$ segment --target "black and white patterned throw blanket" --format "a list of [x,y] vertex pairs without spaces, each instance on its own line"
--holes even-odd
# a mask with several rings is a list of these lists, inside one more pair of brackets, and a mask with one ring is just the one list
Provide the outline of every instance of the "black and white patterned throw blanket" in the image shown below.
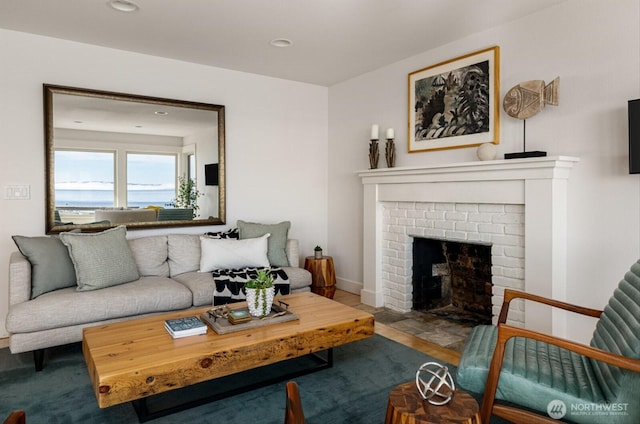
[[219,305],[242,301],[246,299],[244,288],[245,283],[257,276],[257,271],[266,269],[269,270],[274,279],[275,295],[285,295],[290,293],[290,288],[289,279],[285,271],[282,268],[274,267],[272,268],[254,268],[232,269],[217,269],[212,272],[215,283],[214,300],[214,305]]

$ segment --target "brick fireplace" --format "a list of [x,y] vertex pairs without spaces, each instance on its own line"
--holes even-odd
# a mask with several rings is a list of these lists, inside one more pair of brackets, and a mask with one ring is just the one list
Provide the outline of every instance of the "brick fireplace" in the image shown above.
[[[565,156],[510,160],[502,160],[422,167],[386,168],[358,172],[364,187],[363,232],[363,287],[361,293],[362,303],[377,307],[383,306],[400,311],[412,310],[412,242],[414,237],[429,237],[446,240],[480,242],[491,246],[492,268],[492,306],[494,316],[500,310],[503,289],[509,287],[562,300],[566,299],[566,236],[567,180],[571,169],[578,159]],[[553,315],[535,305],[514,303],[510,312],[511,323],[560,335],[564,334],[564,320],[552,320]]]
[[459,316],[469,322],[484,323],[492,323],[492,258],[490,245],[476,242],[471,243],[420,237],[413,237],[412,250],[412,310],[428,311],[441,316]]

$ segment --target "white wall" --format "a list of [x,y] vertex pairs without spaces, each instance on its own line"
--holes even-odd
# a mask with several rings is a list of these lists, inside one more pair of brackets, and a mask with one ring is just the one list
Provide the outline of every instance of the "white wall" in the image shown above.
[[[0,159],[0,188],[10,184],[30,184],[31,200],[0,200],[0,263],[8,264],[10,253],[16,249],[10,237],[15,234],[30,236],[44,235],[45,206],[42,84],[46,83],[226,105],[227,226],[234,226],[237,219],[272,223],[287,220],[292,220],[291,236],[300,239],[302,256],[310,254],[316,244],[327,244],[327,168],[328,88],[132,53],[10,31],[0,30],[0,144],[2,148]],[[7,335],[4,326],[8,305],[8,268],[5,264],[5,272],[0,275],[0,337]],[[212,227],[191,227],[186,229],[173,229],[174,232],[202,232]],[[170,231],[134,231],[132,236]]]
[[217,138],[218,127],[214,129],[201,131],[185,137],[184,142],[185,146],[194,145],[196,154],[196,173],[197,189],[203,196],[198,199],[199,210],[198,213],[201,218],[206,218],[210,216],[218,217],[218,198],[219,186],[205,185],[205,164],[219,163],[217,145],[209,141]]
[[[408,154],[406,146],[407,134],[407,76],[410,72],[468,53],[496,45],[501,47],[501,97],[510,88],[523,81],[538,79],[549,81],[560,75],[560,104],[556,107],[550,106],[527,121],[527,150],[545,150],[550,155],[578,156],[582,159],[571,172],[568,191],[568,301],[599,308],[603,306],[624,273],[640,256],[640,193],[637,175],[628,175],[627,100],[640,97],[640,0],[618,0],[611,2],[592,0],[572,0],[509,24],[492,29],[407,59],[331,87],[329,93],[329,249],[334,257],[340,286],[355,287],[362,282],[362,186],[354,171],[368,168],[368,140],[370,125],[377,122],[381,128],[396,127],[397,167],[476,161],[476,148],[468,148]],[[506,152],[522,150],[522,123],[501,112],[499,158]],[[566,323],[569,334],[580,340],[589,340],[594,323],[571,317]],[[386,166],[383,156],[379,166]]]

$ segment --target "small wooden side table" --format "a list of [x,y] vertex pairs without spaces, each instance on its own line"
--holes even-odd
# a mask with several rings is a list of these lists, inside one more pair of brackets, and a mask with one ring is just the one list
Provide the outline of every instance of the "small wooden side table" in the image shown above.
[[418,424],[453,423],[480,424],[478,403],[471,395],[459,389],[455,391],[451,401],[444,405],[439,406],[431,404],[422,397],[413,381],[396,386],[390,393],[386,415],[385,424]]
[[312,292],[328,298],[333,299],[336,288],[336,281],[334,265],[332,257],[327,256],[317,259],[313,256],[309,256],[305,258],[304,269],[308,270],[312,275],[312,283],[311,290]]

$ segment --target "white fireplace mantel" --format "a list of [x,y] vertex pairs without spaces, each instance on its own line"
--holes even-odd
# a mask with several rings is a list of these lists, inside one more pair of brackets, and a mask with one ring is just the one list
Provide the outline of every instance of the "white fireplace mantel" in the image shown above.
[[[429,202],[493,204],[512,204],[525,205],[525,291],[561,300],[566,300],[566,265],[567,181],[572,166],[580,160],[575,157],[557,156],[525,159],[482,161],[421,167],[404,167],[357,171],[364,187],[363,234],[363,288],[361,294],[361,302],[376,307],[384,306],[382,272],[382,231],[383,225],[382,202]],[[532,305],[527,305],[525,316],[526,327],[560,334],[564,334],[564,323],[560,320],[552,320],[552,315]]]

